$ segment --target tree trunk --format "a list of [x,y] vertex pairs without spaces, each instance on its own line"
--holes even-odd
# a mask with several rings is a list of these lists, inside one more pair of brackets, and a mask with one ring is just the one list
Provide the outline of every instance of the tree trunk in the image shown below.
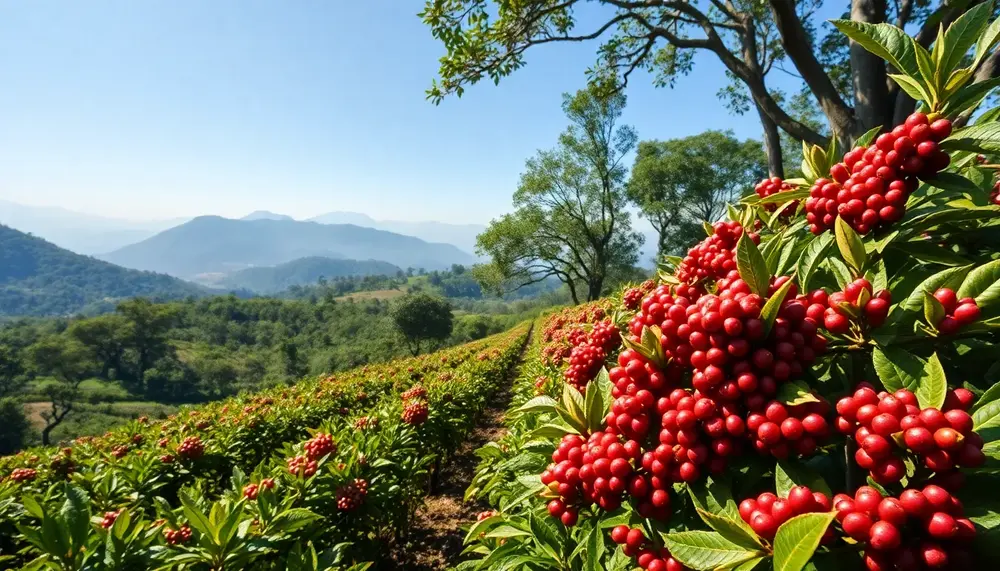
[[593,278],[589,281],[588,286],[588,301],[593,301],[600,299],[604,280],[602,276],[598,278]]
[[[860,44],[850,41],[850,56],[855,104],[855,127],[851,135],[857,136],[877,126],[882,126],[887,129],[891,128],[892,117],[894,109],[894,102],[890,101],[886,78],[886,67],[883,59],[869,52]],[[886,5],[884,0],[852,0],[851,17],[852,21],[876,24],[885,21]]]
[[763,129],[765,149],[767,154],[768,162],[768,168],[770,176],[784,178],[783,156],[781,146],[780,134],[776,123],[762,110],[760,106],[755,105],[758,112]]
[[576,289],[575,284],[572,279],[568,279],[565,283],[566,283],[570,291],[572,301],[574,305],[579,305],[580,303]]

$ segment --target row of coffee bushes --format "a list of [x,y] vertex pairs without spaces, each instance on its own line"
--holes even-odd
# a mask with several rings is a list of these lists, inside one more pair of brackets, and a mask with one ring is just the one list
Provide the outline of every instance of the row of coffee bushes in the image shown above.
[[404,532],[415,507],[426,492],[430,470],[456,447],[518,360],[530,328],[525,324],[508,332],[465,345],[414,358],[399,360],[184,410],[163,422],[139,420],[98,438],[82,438],[63,448],[35,448],[0,461],[0,567],[39,569],[362,569],[385,555],[386,545]]

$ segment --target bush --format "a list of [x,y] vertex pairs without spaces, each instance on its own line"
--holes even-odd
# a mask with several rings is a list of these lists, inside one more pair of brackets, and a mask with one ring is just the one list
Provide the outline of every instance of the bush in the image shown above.
[[28,420],[24,413],[22,404],[14,399],[10,398],[2,398],[0,402],[0,426],[2,430],[0,434],[0,455],[11,454],[22,448],[30,425]]

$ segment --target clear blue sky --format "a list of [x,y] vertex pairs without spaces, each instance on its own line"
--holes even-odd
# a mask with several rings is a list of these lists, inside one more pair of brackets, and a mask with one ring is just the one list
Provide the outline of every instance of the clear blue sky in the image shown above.
[[[510,199],[525,160],[538,149],[552,146],[566,123],[559,109],[561,94],[584,86],[586,69],[594,62],[597,43],[544,47],[528,52],[528,65],[495,87],[487,81],[436,107],[424,98],[443,49],[416,15],[424,4],[417,0],[29,0],[0,0],[0,199],[135,219],[214,214],[237,216],[262,208],[303,218],[330,210],[362,211],[377,218],[482,222],[510,210]],[[756,116],[732,117],[714,95],[725,82],[721,63],[704,53],[697,58],[695,71],[672,89],[654,89],[646,75],[632,77],[625,120],[637,127],[641,139],[681,137],[709,129],[733,129],[739,137],[760,137]],[[785,86],[792,80],[775,71],[768,81]]]

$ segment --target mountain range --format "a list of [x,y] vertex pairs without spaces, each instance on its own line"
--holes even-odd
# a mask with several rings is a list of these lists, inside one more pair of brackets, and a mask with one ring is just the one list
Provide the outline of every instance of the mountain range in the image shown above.
[[205,295],[210,292],[204,288],[166,275],[127,269],[64,249],[42,239],[0,224],[0,315],[65,315],[87,310],[101,304],[112,304],[121,299],[137,296],[145,296],[163,300]]
[[476,224],[455,224],[432,221],[405,221],[377,220],[363,213],[335,211],[313,217],[307,220],[327,224],[352,224],[416,237],[429,242],[438,242],[452,244],[470,254],[475,252],[476,237],[486,229],[486,225]]
[[430,243],[415,237],[349,224],[323,224],[316,222],[264,219],[236,220],[213,216],[202,216],[138,242],[99,257],[104,260],[130,268],[160,272],[187,279],[201,280],[218,278],[213,274],[226,273],[258,266],[273,266],[309,256],[356,260],[380,260],[401,268],[445,269],[454,264],[472,265],[476,258],[451,244]]
[[352,276],[374,276],[378,275],[393,276],[401,269],[387,262],[372,260],[346,260],[315,256],[297,259],[277,266],[249,268],[221,276],[218,281],[208,283],[214,287],[235,290],[249,290],[262,295],[278,293],[296,285],[315,284],[321,278],[331,279]]

